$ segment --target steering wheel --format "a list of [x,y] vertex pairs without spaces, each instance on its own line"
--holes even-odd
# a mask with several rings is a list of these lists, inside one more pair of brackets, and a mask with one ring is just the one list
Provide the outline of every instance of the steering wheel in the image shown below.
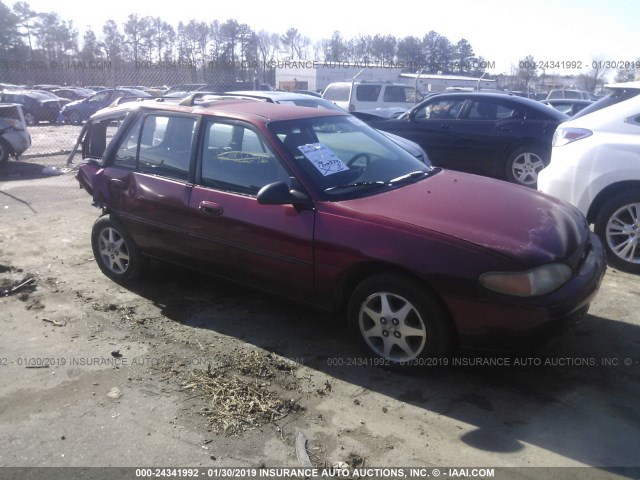
[[371,156],[367,153],[362,152],[355,155],[348,161],[347,160],[347,165],[348,167],[352,167],[353,165],[358,159],[362,158],[366,159],[365,166],[368,166],[371,161]]

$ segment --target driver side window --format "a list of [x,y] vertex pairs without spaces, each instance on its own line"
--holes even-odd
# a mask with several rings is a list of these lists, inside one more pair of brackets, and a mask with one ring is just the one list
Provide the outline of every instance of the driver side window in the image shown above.
[[289,181],[289,176],[284,169],[275,155],[256,132],[241,125],[210,121],[205,127],[205,138],[203,143],[201,181],[204,186],[211,187],[243,194],[254,195],[265,185],[278,181]]
[[416,112],[415,119],[418,120],[450,120],[458,118],[460,112],[465,102],[465,99],[445,99],[443,100],[435,100],[424,106]]

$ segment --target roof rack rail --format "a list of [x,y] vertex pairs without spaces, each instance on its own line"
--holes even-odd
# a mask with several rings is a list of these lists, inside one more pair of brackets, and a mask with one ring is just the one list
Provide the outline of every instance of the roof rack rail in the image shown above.
[[272,100],[251,95],[230,93],[212,92],[196,92],[184,98],[179,104],[181,106],[192,106],[196,105],[196,101],[200,100],[204,102],[204,97],[216,97],[210,99],[212,102],[217,101],[233,99],[238,99],[260,101],[272,101]]

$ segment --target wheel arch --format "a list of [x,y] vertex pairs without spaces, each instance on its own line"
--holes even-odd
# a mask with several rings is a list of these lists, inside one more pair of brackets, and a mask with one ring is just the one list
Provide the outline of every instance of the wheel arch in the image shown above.
[[453,344],[457,346],[459,335],[450,311],[446,303],[434,288],[424,279],[407,269],[396,265],[378,261],[370,261],[357,264],[349,268],[341,277],[334,291],[334,310],[342,317],[346,317],[349,300],[356,287],[364,280],[368,277],[380,274],[398,275],[406,278],[425,288],[438,304],[445,316]]
[[544,151],[548,157],[544,157],[545,165],[549,165],[551,150],[551,145],[547,144],[543,141],[536,138],[528,137],[519,140],[509,145],[505,150],[505,157],[504,161],[506,167],[506,163],[513,154],[520,149],[533,147],[538,148]]
[[640,180],[629,180],[614,183],[609,185],[600,191],[596,196],[589,207],[586,217],[590,224],[594,223],[598,215],[598,213],[605,203],[613,196],[626,191],[633,191],[635,190],[640,191]]

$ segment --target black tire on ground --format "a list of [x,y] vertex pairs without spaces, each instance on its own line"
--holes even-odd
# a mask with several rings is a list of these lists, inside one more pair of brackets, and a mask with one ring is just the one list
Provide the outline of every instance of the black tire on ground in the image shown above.
[[0,166],[4,164],[8,161],[10,153],[10,151],[9,147],[4,140],[0,140]]
[[103,215],[93,225],[91,238],[93,251],[95,259],[102,272],[107,276],[116,281],[133,280],[140,277],[149,261],[143,257],[135,243],[121,223],[110,215]]
[[537,187],[537,181],[538,173],[549,163],[549,153],[542,148],[535,146],[525,146],[517,149],[508,156],[505,166],[505,177],[507,181],[533,188]]
[[26,125],[34,125],[38,123],[37,119],[33,113],[28,111],[24,113],[25,122],[28,124]]
[[77,112],[73,111],[69,114],[68,118],[69,123],[74,124],[72,125],[77,125],[81,123],[80,116],[81,115]]
[[449,353],[453,344],[453,337],[447,316],[434,296],[424,287],[406,277],[395,274],[377,274],[366,279],[357,286],[350,298],[348,308],[348,323],[351,332],[364,349],[374,358],[381,361],[380,365],[387,364],[393,366],[422,366],[426,357],[443,357]]
[[618,193],[605,202],[599,210],[595,221],[594,230],[603,242],[607,256],[607,261],[611,266],[630,273],[640,274],[640,190],[627,190]]

